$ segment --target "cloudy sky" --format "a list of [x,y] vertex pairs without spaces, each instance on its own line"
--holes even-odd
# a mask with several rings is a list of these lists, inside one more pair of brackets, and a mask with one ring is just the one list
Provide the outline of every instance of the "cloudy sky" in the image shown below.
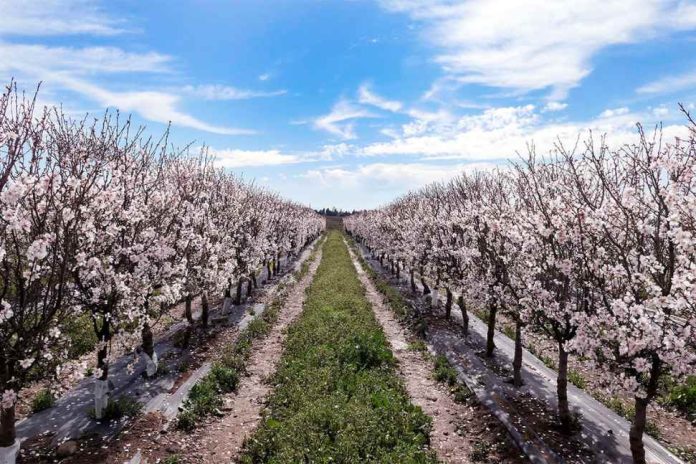
[[607,134],[610,144],[631,140],[638,121],[651,128],[661,121],[670,136],[684,130],[685,120],[677,105],[694,108],[696,93],[696,0],[463,0],[310,0],[166,1],[0,0],[0,77],[5,83],[14,77],[20,87],[29,90],[42,80],[41,102],[57,104],[76,116],[117,108],[157,135],[171,122],[175,144],[208,145],[221,165],[296,200],[318,207],[372,208],[406,191],[432,181],[450,178],[463,170],[486,169],[506,162],[533,142],[539,151],[546,151],[558,140],[571,145],[586,130]]

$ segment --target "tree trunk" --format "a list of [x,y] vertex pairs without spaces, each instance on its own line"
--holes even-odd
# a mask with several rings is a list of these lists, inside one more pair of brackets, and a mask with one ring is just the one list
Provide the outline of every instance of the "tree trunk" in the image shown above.
[[241,305],[242,303],[243,280],[242,278],[241,278],[240,278],[237,283],[236,292],[235,304],[237,305]]
[[657,394],[658,382],[660,376],[661,364],[658,357],[653,357],[649,380],[645,398],[635,396],[635,415],[631,425],[629,436],[630,446],[634,463],[639,464],[646,464],[644,444],[642,439],[647,423],[647,408],[650,402]]
[[0,407],[0,447],[11,447],[15,442],[16,437],[15,416],[15,405],[13,404],[10,408],[6,409]]
[[465,337],[468,336],[469,324],[469,319],[468,314],[465,303],[463,298],[464,297],[460,295],[457,300],[457,303],[460,308],[462,316],[463,333]]
[[190,342],[191,337],[193,330],[194,319],[193,318],[191,305],[193,301],[190,294],[185,297],[185,317],[188,323],[184,336],[182,343],[183,347],[188,347]]
[[194,322],[191,306],[192,302],[192,299],[190,295],[185,296],[185,317],[189,324],[193,324]]
[[207,292],[203,291],[201,298],[201,323],[202,327],[207,328],[209,324],[209,303],[207,295]]
[[280,270],[281,265],[280,260],[280,254],[279,252],[276,256],[276,258],[274,264],[274,276],[277,276]]
[[272,276],[271,262],[270,260],[266,262],[267,274],[267,280],[270,280]]
[[410,284],[412,292],[415,293],[417,290],[416,284],[415,282],[414,271],[411,267],[410,272]]
[[400,270],[401,270],[399,261],[397,261],[396,264],[396,277],[397,281],[400,280]]
[[252,272],[250,276],[251,280],[253,284],[253,288],[256,289],[258,289],[258,284],[255,272]]
[[251,297],[253,293],[253,282],[251,276],[252,275],[250,275],[247,281],[247,297]]
[[421,272],[421,276],[420,280],[423,287],[423,295],[426,295],[431,293],[431,291],[429,287],[426,282],[422,276],[423,274],[422,269]]
[[384,255],[380,255],[379,260],[381,268],[382,267],[384,267]]
[[494,341],[496,320],[497,310],[497,305],[494,301],[488,305],[489,307],[488,328],[487,332],[486,353],[486,357],[493,357],[494,353],[495,346]]
[[450,320],[453,300],[453,295],[450,289],[446,287],[446,302],[445,311],[446,319]]
[[97,357],[97,368],[100,369],[101,373],[99,380],[108,380],[108,364],[107,360],[108,354],[108,344],[110,340],[110,324],[109,319],[103,318],[103,324],[98,335],[98,339],[104,345],[98,350]]
[[559,342],[558,353],[558,366],[557,387],[558,409],[559,418],[562,428],[565,432],[569,432],[571,428],[571,418],[567,394],[567,386],[568,382],[567,378],[568,360],[568,355],[563,346],[563,342]]
[[513,385],[516,387],[520,387],[523,385],[522,372],[521,374],[523,352],[522,347],[522,326],[521,322],[517,319],[515,327],[515,344],[513,364]]
[[146,322],[143,327],[141,332],[142,344],[143,351],[151,358],[153,357],[154,353],[154,339],[152,331],[150,325]]

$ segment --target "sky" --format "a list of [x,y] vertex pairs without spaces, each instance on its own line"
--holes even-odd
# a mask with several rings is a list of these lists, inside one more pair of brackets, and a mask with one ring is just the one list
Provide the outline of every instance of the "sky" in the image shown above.
[[179,146],[208,147],[217,164],[289,198],[319,208],[363,209],[377,207],[404,193],[433,181],[444,181],[464,171],[493,169],[525,155],[530,146],[544,154],[560,143],[571,148],[581,136],[605,134],[610,147],[635,140],[638,121],[651,130],[660,123],[667,138],[685,134],[687,120],[677,105],[696,112],[696,0],[463,0],[235,0],[129,0],[104,2],[79,0],[0,0],[0,80],[30,92],[41,82],[40,103],[59,104],[73,117],[101,116],[106,109],[118,109],[155,136],[172,124],[171,142]]

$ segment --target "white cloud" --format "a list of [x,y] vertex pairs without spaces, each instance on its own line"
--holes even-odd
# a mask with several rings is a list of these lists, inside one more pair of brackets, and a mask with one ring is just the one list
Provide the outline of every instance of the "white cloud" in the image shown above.
[[112,35],[124,32],[119,21],[114,20],[106,15],[92,2],[85,0],[0,0],[0,35],[42,36],[87,34],[94,35]]
[[553,112],[560,111],[566,108],[567,108],[568,104],[554,101],[550,101],[552,102],[547,103],[544,108],[543,111],[548,112]]
[[388,100],[378,95],[371,90],[367,84],[362,84],[358,90],[358,101],[363,104],[370,105],[386,111],[397,112],[401,110],[403,106],[402,102]]
[[674,93],[685,90],[696,88],[696,70],[677,75],[664,77],[652,82],[638,88],[637,92],[641,94],[663,94]]
[[329,114],[319,117],[313,120],[313,125],[315,129],[323,130],[328,132],[345,140],[356,139],[353,120],[364,118],[372,118],[376,116],[365,109],[355,105],[347,100],[339,100],[333,107]]
[[602,118],[612,118],[612,117],[624,115],[629,114],[630,110],[626,107],[618,107],[620,108],[611,109],[607,109],[600,113],[599,117]]
[[309,170],[301,176],[316,182],[325,187],[352,189],[361,188],[387,190],[395,189],[401,193],[438,181],[445,181],[457,176],[465,171],[484,170],[492,169],[496,166],[491,163],[437,164],[415,163],[370,163],[353,168],[339,167],[331,167]]
[[260,75],[259,74],[258,79],[261,81],[266,81],[271,77],[270,73],[264,73]]
[[240,100],[258,98],[280,96],[286,94],[287,90],[265,91],[259,91],[240,89],[234,87],[223,85],[204,85],[192,86],[184,86],[183,91],[187,94],[207,100]]
[[135,72],[162,73],[170,71],[169,65],[173,59],[169,56],[154,52],[142,53],[131,53],[115,47],[89,47],[83,48],[17,44],[4,43],[0,42],[0,72],[12,73],[17,72],[25,73],[32,77],[41,79],[50,78],[52,72],[68,72],[74,75],[83,75],[101,73],[128,73]]
[[[452,122],[441,122],[423,125],[423,131],[413,131],[412,127],[417,121],[405,125],[400,136],[384,142],[373,143],[356,149],[356,153],[363,156],[416,156],[426,159],[498,160],[514,158],[517,152],[525,153],[528,143],[534,143],[538,153],[547,153],[559,141],[570,145],[574,144],[578,136],[586,135],[590,129],[597,134],[607,134],[607,141],[614,146],[636,140],[636,123],[643,121],[648,129],[656,121],[654,112],[632,113],[627,108],[607,109],[597,118],[592,120],[561,123],[545,123],[533,105],[515,107],[505,107],[489,109],[477,114],[462,117]],[[665,140],[686,133],[684,126],[679,124],[668,124],[663,129]]]
[[301,157],[294,155],[284,154],[277,150],[252,150],[230,149],[209,149],[210,154],[214,156],[214,163],[219,166],[229,168],[273,166],[297,163],[304,161]]
[[522,2],[518,0],[472,0],[457,2],[446,0],[381,0],[382,5],[391,11],[404,13],[417,22],[424,25],[423,36],[438,49],[435,60],[442,65],[446,72],[460,82],[512,89],[521,92],[552,87],[554,99],[562,99],[570,88],[574,87],[591,72],[591,57],[610,45],[636,43],[658,35],[696,27],[696,7],[690,2],[679,0],[577,0],[572,2],[539,0]]
[[228,127],[209,124],[181,111],[178,107],[180,100],[179,96],[165,92],[153,91],[137,91],[115,92],[107,90],[83,80],[73,78],[66,75],[56,75],[52,76],[54,82],[60,82],[63,87],[80,93],[106,107],[113,107],[125,112],[135,112],[145,119],[166,124],[170,122],[175,126],[182,126],[213,133],[228,135],[248,135],[256,133],[251,130]]

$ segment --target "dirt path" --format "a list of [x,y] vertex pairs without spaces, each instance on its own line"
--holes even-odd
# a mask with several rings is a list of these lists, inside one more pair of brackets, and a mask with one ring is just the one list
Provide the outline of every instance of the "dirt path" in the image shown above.
[[187,450],[187,457],[190,461],[207,463],[220,462],[234,462],[240,452],[245,439],[251,435],[261,421],[261,413],[265,400],[271,388],[265,381],[275,370],[283,351],[283,345],[288,327],[302,311],[305,298],[305,292],[312,280],[321,260],[321,246],[310,266],[309,272],[294,286],[281,310],[277,321],[269,335],[258,342],[247,365],[248,375],[242,378],[236,394],[230,394],[226,399],[226,416],[197,431],[195,435],[201,439],[195,441],[195,448]]
[[460,428],[462,424],[468,422],[474,412],[468,405],[456,403],[444,386],[432,379],[432,364],[417,351],[409,349],[407,335],[401,325],[384,303],[382,297],[357,261],[353,251],[349,248],[352,260],[361,281],[366,290],[366,297],[372,304],[376,317],[383,329],[392,347],[392,351],[399,362],[399,372],[405,382],[407,391],[414,404],[421,407],[426,414],[433,419],[433,427],[431,433],[431,446],[441,461],[451,463],[470,463],[469,456],[473,449],[473,442],[461,434]]

